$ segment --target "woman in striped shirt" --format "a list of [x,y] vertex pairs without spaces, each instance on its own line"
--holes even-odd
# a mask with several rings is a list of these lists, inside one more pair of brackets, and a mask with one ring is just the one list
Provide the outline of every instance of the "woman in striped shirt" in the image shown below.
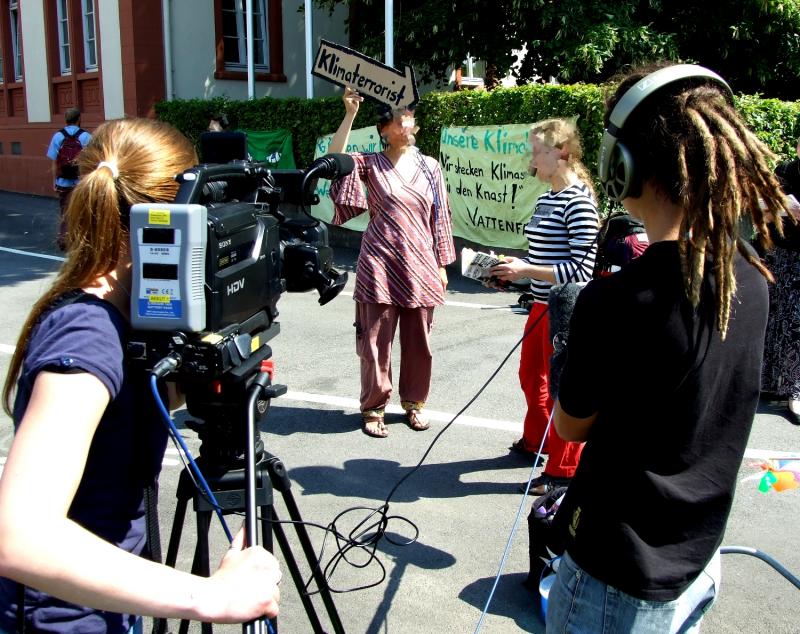
[[[493,268],[492,274],[502,281],[513,281],[530,277],[534,303],[527,321],[521,352],[519,375],[527,406],[522,437],[511,446],[512,451],[534,456],[542,442],[554,402],[549,390],[549,365],[553,349],[547,312],[549,291],[553,285],[568,282],[586,282],[591,279],[594,264],[599,220],[591,177],[581,162],[582,150],[577,127],[573,122],[562,119],[550,119],[533,124],[529,136],[532,154],[529,170],[532,175],[550,185],[550,189],[538,198],[532,217],[524,229],[529,245],[528,257],[522,258],[505,257],[503,263]],[[543,452],[549,455],[543,474],[532,481],[530,493],[545,494],[554,486],[563,486],[572,478],[579,460],[583,444],[562,441],[551,425],[544,442]]]
[[[384,148],[380,153],[352,153],[356,168],[351,173],[333,183],[329,192],[334,204],[333,224],[340,224],[367,211],[371,218],[362,239],[357,266],[354,298],[356,302],[356,343],[361,369],[361,406],[364,434],[384,439],[389,433],[384,421],[384,412],[391,395],[391,347],[399,323],[401,353],[399,393],[408,426],[417,432],[430,427],[422,413],[430,388],[432,361],[429,340],[435,306],[443,304],[447,280],[445,266],[456,260],[451,228],[451,216],[440,165],[435,159],[421,154],[414,144],[415,123],[413,111],[381,107],[377,126]],[[343,97],[346,114],[329,147],[330,153],[346,150],[348,136],[363,97],[347,87]]]

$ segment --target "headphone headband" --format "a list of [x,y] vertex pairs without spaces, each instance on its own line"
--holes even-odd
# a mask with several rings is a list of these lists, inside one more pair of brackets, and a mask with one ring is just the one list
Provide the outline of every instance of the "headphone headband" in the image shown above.
[[617,139],[631,113],[651,95],[666,86],[692,78],[707,79],[723,88],[728,96],[732,99],[732,92],[729,85],[716,73],[700,65],[680,64],[662,68],[642,78],[626,91],[617,103],[609,116],[609,123],[603,134],[598,161],[598,175],[605,191],[610,199],[620,201],[629,194],[633,183],[633,160],[629,150]]

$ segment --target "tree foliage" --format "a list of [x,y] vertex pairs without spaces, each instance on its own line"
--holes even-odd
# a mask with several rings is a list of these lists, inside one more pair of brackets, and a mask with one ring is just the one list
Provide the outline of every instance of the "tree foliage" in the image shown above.
[[[612,0],[445,0],[441,1],[395,0],[395,60],[413,65],[421,81],[441,80],[453,64],[459,65],[467,54],[486,61],[493,75],[515,74],[520,83],[554,80],[565,83],[606,81],[629,65],[662,59],[698,63],[714,69],[730,82],[735,92],[794,100],[800,97],[800,0]],[[384,3],[379,0],[316,0],[318,5],[330,8],[343,3],[349,5],[349,46],[382,60],[384,48]],[[524,51],[519,65],[514,51]]]

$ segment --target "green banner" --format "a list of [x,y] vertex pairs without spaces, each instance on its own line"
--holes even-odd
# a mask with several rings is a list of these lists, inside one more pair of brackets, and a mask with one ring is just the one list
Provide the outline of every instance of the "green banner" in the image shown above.
[[[454,235],[490,247],[527,250],[527,242],[523,231],[532,214],[536,199],[549,188],[527,172],[530,157],[527,136],[531,124],[511,124],[499,126],[444,128],[440,138],[440,162],[445,178],[452,215]],[[375,126],[352,130],[346,152],[380,152],[380,143]],[[330,181],[320,179],[315,190],[321,202],[312,208],[312,215],[329,223],[333,216],[333,205],[329,196]],[[364,232],[369,216],[365,213],[345,223],[345,228]],[[327,153],[333,134],[318,139],[314,159]]]
[[536,199],[547,190],[548,186],[530,175],[527,170],[530,160],[530,152],[527,137],[531,124],[511,124],[498,126],[443,128],[440,138],[440,162],[444,173],[453,220],[453,231],[455,235],[479,244],[494,247],[527,250],[527,241],[524,235],[524,227],[531,218]]
[[[375,125],[351,131],[345,152],[377,152],[381,150],[380,141]],[[329,196],[330,180],[319,179],[315,191],[321,202],[310,209],[313,216],[326,222],[330,222],[333,217],[333,204]],[[348,221],[342,226],[349,229],[363,232],[367,227],[369,215],[364,213]],[[328,153],[333,134],[318,138],[314,155],[315,159]]]
[[254,161],[270,163],[275,169],[295,169],[291,132],[285,129],[269,130],[245,130],[247,137],[248,152]]

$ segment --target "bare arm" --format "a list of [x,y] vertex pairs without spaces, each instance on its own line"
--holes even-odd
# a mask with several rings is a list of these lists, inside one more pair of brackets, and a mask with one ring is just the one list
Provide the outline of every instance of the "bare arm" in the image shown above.
[[[89,532],[68,518],[67,514],[81,479],[92,439],[109,399],[109,393],[100,380],[88,373],[60,374],[43,371],[37,375],[31,399],[11,448],[0,484],[0,574],[77,604],[122,613],[234,623],[277,614],[279,593],[276,585],[280,577],[276,561],[265,549],[257,548],[242,549],[242,535],[224,558],[219,570],[210,578],[202,578],[149,561],[122,550]],[[59,455],[58,478],[42,466],[42,456]]]
[[57,165],[56,161],[51,161],[51,168],[53,187],[54,191],[57,189],[56,182],[58,176],[57,171]]
[[328,150],[331,153],[340,153],[345,151],[354,120],[358,112],[360,104],[364,99],[357,92],[346,86],[343,98],[346,112],[344,117],[332,140]]
[[564,412],[559,401],[556,402],[553,422],[557,432],[561,438],[567,441],[582,442],[587,439],[590,430],[597,416],[597,412],[586,418],[576,418]]

